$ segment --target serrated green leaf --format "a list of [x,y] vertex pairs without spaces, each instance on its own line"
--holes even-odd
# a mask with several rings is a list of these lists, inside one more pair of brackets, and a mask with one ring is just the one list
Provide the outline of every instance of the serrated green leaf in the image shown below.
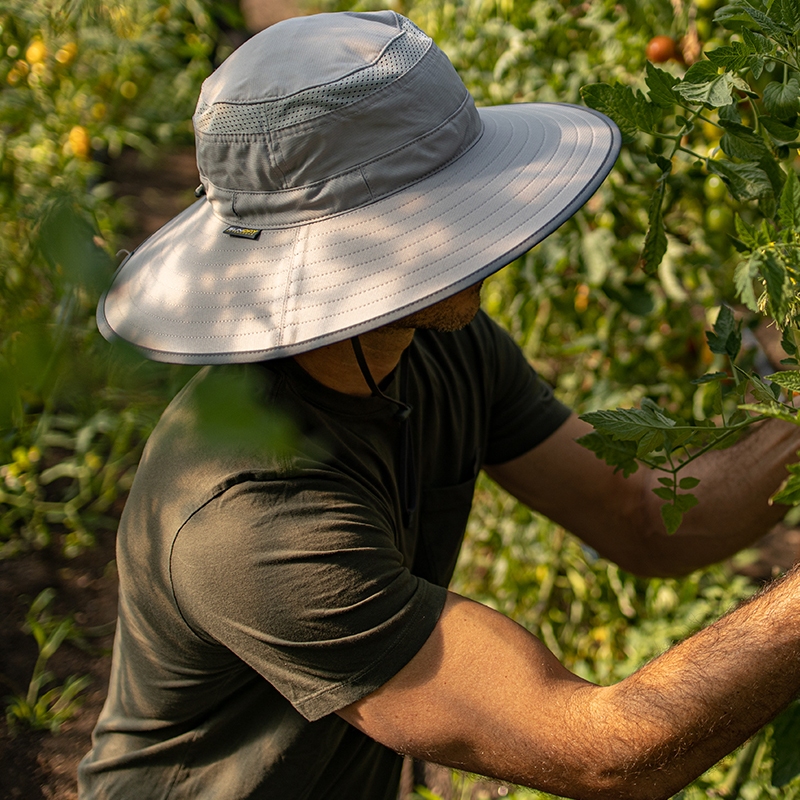
[[668,534],[672,535],[677,531],[680,526],[683,516],[682,512],[673,505],[669,503],[666,503],[661,506],[660,512]]
[[650,430],[642,435],[637,444],[637,448],[636,452],[637,458],[641,459],[646,458],[650,453],[663,448],[666,440],[663,431],[659,430]]
[[699,501],[697,497],[690,493],[686,493],[682,494],[679,494],[675,497],[674,504],[678,510],[684,513],[697,505]]
[[786,467],[790,474],[783,482],[777,491],[770,499],[770,503],[776,503],[795,506],[800,504],[800,465],[796,464],[791,464]]
[[764,115],[759,119],[760,123],[775,141],[781,144],[787,144],[795,141],[800,134],[800,130],[794,127],[785,124],[776,118]]
[[672,162],[664,156],[649,149],[647,149],[646,154],[648,161],[658,166],[662,173],[669,173],[672,168]]
[[[798,744],[800,740],[800,701],[796,700],[773,721],[773,738],[774,742],[773,751],[774,760],[771,781],[774,786],[784,786],[800,774],[800,748]],[[800,480],[797,489],[797,497],[800,501]]]
[[599,458],[615,468],[615,472],[620,470],[626,478],[637,471],[639,465],[636,459],[636,446],[634,442],[615,440],[594,430],[576,441],[591,451]]
[[789,282],[787,272],[785,267],[773,252],[769,251],[763,254],[761,271],[764,278],[767,295],[771,304],[774,317],[782,321],[787,314],[789,305],[793,295]]
[[800,182],[795,171],[790,169],[781,194],[778,212],[780,222],[783,228],[794,230],[796,231],[800,230]]
[[753,254],[749,259],[740,261],[737,265],[734,272],[734,281],[737,294],[745,305],[752,311],[758,311],[758,304],[753,283],[759,272],[760,258],[757,254]]
[[744,411],[754,413],[766,417],[778,419],[800,426],[800,420],[796,413],[790,411],[785,407],[776,402],[771,403],[740,404],[739,408]]
[[666,477],[659,477],[658,482],[665,486],[671,487],[674,486],[674,482],[672,478]]
[[668,244],[666,229],[663,218],[663,202],[665,191],[667,173],[663,173],[650,202],[649,213],[649,225],[642,251],[641,262],[642,268],[647,275],[656,275],[659,266],[667,250]]
[[679,482],[679,486],[681,489],[688,490],[696,487],[700,483],[700,479],[692,476],[688,476],[683,478]]
[[679,79],[667,72],[656,67],[649,60],[646,64],[646,83],[650,91],[649,96],[650,100],[658,106],[662,108],[672,108],[678,101],[678,97],[673,90],[673,88]]
[[755,374],[752,374],[746,377],[750,383],[750,389],[755,398],[760,402],[769,403],[774,402],[777,398],[778,387],[768,384]]
[[763,55],[773,54],[777,49],[775,45],[770,39],[755,31],[745,28],[742,32],[742,38],[744,43],[751,51]]
[[[716,68],[708,62],[699,62],[691,67],[684,80],[675,86],[675,91],[687,101],[691,103],[702,104],[710,108],[717,108],[729,105],[732,100],[736,82],[733,75],[727,72],[720,74],[716,74]],[[714,77],[701,82],[695,82],[688,79],[690,71],[701,64],[707,64],[714,70]]]
[[745,221],[740,215],[736,215],[735,220],[735,226],[737,235],[741,241],[751,249],[756,248],[759,244],[757,237],[757,229]]
[[742,32],[742,41],[719,47],[704,53],[710,62],[716,66],[734,72],[740,72],[751,68],[755,73],[764,62],[763,56],[775,51],[775,45],[767,38],[746,28]]
[[741,346],[741,334],[735,322],[731,309],[724,304],[720,309],[712,331],[706,332],[707,342],[712,353],[726,355],[733,359],[737,356]]
[[792,33],[786,26],[775,20],[763,12],[747,4],[741,5],[745,11],[764,33],[773,38],[783,41],[787,35]]
[[691,381],[692,384],[700,385],[723,380],[730,377],[726,372],[715,372],[713,373],[709,373]]
[[750,64],[756,56],[751,52],[740,42],[735,42],[730,45],[722,46],[704,53],[711,63],[726,70],[737,71],[743,70],[749,68]]
[[728,161],[708,159],[706,163],[707,170],[722,177],[725,181],[735,198],[742,201],[774,197],[773,186],[766,173],[762,168],[751,163],[739,164]]
[[794,0],[775,0],[772,5],[771,12],[778,20],[784,24],[795,34],[800,33],[800,5]]
[[661,487],[657,487],[652,489],[653,494],[664,500],[671,502],[675,496],[672,488]]
[[795,392],[800,392],[800,371],[795,370],[782,371],[766,376],[766,379],[772,381],[787,390]]
[[794,76],[785,83],[773,81],[766,85],[763,94],[763,100],[764,106],[769,114],[781,120],[791,120],[800,110],[800,79]]
[[631,87],[618,84],[611,85],[600,83],[583,87],[580,92],[587,105],[607,115],[617,124],[627,141],[631,141],[640,130],[649,133],[654,133],[663,117],[663,110],[651,103],[639,92],[635,93]]
[[770,153],[764,140],[750,128],[742,124],[728,121],[719,121],[725,132],[721,140],[720,145],[725,153],[732,157],[747,160],[757,161],[765,155]]
[[792,356],[796,355],[798,350],[793,329],[787,328],[782,333],[781,345],[783,349],[788,355]]
[[607,410],[586,413],[580,417],[598,430],[616,439],[637,442],[646,434],[653,430],[667,431],[673,429],[676,425],[675,421],[667,417],[662,413],[649,407],[638,408]]

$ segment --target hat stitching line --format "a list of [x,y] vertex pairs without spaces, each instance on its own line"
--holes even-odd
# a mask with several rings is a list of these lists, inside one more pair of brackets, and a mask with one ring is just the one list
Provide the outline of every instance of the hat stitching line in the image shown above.
[[[276,141],[272,131],[269,127],[265,117],[264,124],[268,140],[268,151],[267,156],[271,167],[275,169],[279,175],[284,186],[287,184],[287,179],[285,174],[279,165],[275,153],[276,150],[281,151],[280,143]],[[280,158],[285,158],[282,153]]]
[[375,197],[366,175],[364,172],[364,167],[359,165],[359,171],[361,175],[363,181],[366,187],[370,197],[370,202],[374,201]]
[[[278,346],[283,344],[283,329],[289,295],[289,289],[292,283],[291,276],[295,268],[295,264],[301,232],[301,229],[298,229],[294,239],[292,257],[290,262],[286,271],[286,280],[284,288],[284,295],[280,317],[280,327],[278,335]],[[302,231],[305,235],[304,238],[307,238],[307,231]]]
[[[367,181],[363,170],[385,159],[398,155],[404,150],[417,145],[424,140],[436,134],[444,127],[450,124],[467,106],[471,97],[465,89],[465,96],[456,110],[434,128],[424,133],[392,150],[374,158],[321,179],[296,187],[262,191],[256,190],[241,190],[230,187],[218,186],[207,178],[214,188],[224,192],[252,197],[272,196],[311,189],[360,172],[370,194],[371,200],[362,205],[307,219],[301,222],[266,228],[261,230],[282,229],[289,227],[297,227],[333,218],[342,214],[362,208],[370,202],[392,195],[432,175],[451,164],[465,154],[479,141],[483,134],[483,124],[479,134],[470,142],[458,150],[444,163],[421,175],[382,194],[375,197]],[[285,183],[283,171],[279,170]],[[237,213],[237,218],[241,219]]]

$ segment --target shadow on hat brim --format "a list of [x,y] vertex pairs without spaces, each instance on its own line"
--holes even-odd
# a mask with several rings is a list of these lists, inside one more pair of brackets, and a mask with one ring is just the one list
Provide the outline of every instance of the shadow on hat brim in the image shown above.
[[297,226],[262,231],[256,240],[232,237],[223,232],[229,225],[215,217],[207,200],[201,199],[153,235],[122,264],[98,307],[98,326],[105,337],[127,340],[154,361],[191,364],[248,362],[288,356],[339,341],[392,322],[461,291],[513,261],[553,232],[588,200],[611,170],[620,149],[620,132],[608,118],[590,109],[564,104],[533,103],[479,109],[485,130],[475,144],[455,161],[394,194],[357,209]]

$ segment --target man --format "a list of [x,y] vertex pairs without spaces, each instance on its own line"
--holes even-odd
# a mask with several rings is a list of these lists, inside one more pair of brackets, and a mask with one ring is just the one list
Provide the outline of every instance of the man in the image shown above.
[[[780,516],[766,504],[800,443],[792,427],[772,423],[733,449],[697,460],[701,501],[675,537],[665,536],[649,475],[642,471],[625,480],[573,441],[586,429],[543,385],[507,336],[479,312],[480,282],[551,232],[587,200],[608,172],[619,148],[618,132],[607,119],[586,109],[546,103],[477,110],[446,58],[420,30],[394,12],[313,16],[281,23],[245,43],[204,85],[195,119],[203,197],[127,258],[98,309],[99,327],[157,359],[210,364],[172,403],[149,442],[119,532],[120,610],[109,697],[79,776],[83,798],[395,798],[402,753],[578,798],[667,797],[749,736],[791,700],[800,688],[797,574],[614,686],[601,688],[571,675],[535,638],[500,614],[447,592],[479,469],[629,570],[652,575],[678,573],[724,557],[750,542]],[[250,439],[216,437],[201,424],[204,392],[227,375],[246,376],[251,406],[291,418],[296,436],[289,448],[266,447],[255,424]]]

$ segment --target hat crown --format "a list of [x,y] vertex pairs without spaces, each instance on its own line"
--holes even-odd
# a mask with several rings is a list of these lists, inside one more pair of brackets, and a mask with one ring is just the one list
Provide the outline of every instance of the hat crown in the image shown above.
[[[432,45],[433,41],[409,20],[390,11],[356,16],[359,25],[352,24],[353,14],[322,14],[285,20],[249,40],[230,57],[204,82],[194,119],[195,129],[205,134],[262,133],[264,124],[270,129],[278,129],[306,121],[352,103],[389,84],[413,67]],[[351,35],[353,27],[359,33],[358,40]]]
[[215,214],[224,222],[263,229],[302,224],[357,208],[401,189],[449,163],[476,142],[482,127],[471,97],[445,55],[412,22],[392,11],[361,14],[323,14],[291,19],[269,28],[243,45],[205,82],[194,118],[199,172]]

